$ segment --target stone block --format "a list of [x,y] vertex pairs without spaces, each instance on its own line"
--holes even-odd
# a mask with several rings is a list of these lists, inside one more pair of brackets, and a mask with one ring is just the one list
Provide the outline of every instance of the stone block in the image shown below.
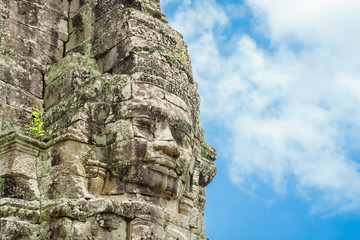
[[167,22],[165,15],[161,13],[160,5],[158,1],[140,0],[133,1],[111,0],[101,0],[97,2],[99,3],[95,6],[95,11],[96,17],[97,19],[103,17],[103,16],[108,14],[108,12],[112,10],[116,7],[120,6],[125,9],[135,9],[141,11],[150,15],[153,17],[157,18],[164,22]]
[[[91,9],[89,4],[86,4],[85,6],[80,9],[75,15],[70,18],[69,25],[69,29],[70,33],[69,40],[66,44],[66,52],[74,51],[78,51],[79,46],[83,45],[86,42],[90,42],[92,38],[93,34],[93,27],[92,25],[94,20],[93,18],[93,14],[92,9]],[[83,49],[85,54],[89,54],[90,52],[90,47],[88,50],[84,49]]]
[[[67,41],[68,37],[68,33],[67,22],[63,18],[63,13],[60,13],[49,8],[42,7],[32,1],[23,1],[15,2],[9,1],[9,17],[10,19],[28,26],[31,28],[35,28],[50,35],[53,35],[63,41]],[[61,3],[66,4],[65,1]],[[58,4],[61,6],[62,4]]]
[[117,7],[105,16],[97,21],[93,26],[94,30],[93,40],[92,45],[93,45],[92,50],[92,54],[96,57],[101,55],[105,52],[111,49],[115,46],[120,42],[129,37],[128,32],[128,24],[127,22],[129,17],[126,11],[119,7]]
[[[0,218],[15,219],[15,218],[23,221],[24,222],[32,223],[34,224],[38,223],[40,215],[40,202],[37,200],[28,199],[10,198],[1,198],[1,195],[0,197]],[[0,188],[0,192],[2,192],[1,187]],[[1,230],[0,232],[0,237],[1,235]],[[1,178],[0,181],[1,183]]]
[[108,141],[111,140],[112,133],[116,134],[114,135],[115,139],[113,141],[119,142],[124,140],[126,139],[130,139],[134,138],[134,135],[132,121],[128,119],[123,119],[125,120],[120,119],[115,122],[112,123],[108,123],[106,126],[106,132],[108,137]]
[[[6,89],[7,87],[6,99],[7,99],[6,103],[10,106],[14,108],[26,110],[29,112],[33,112],[33,108],[37,108],[42,109],[43,100],[40,99],[31,94],[24,90],[19,87],[16,87],[9,84],[7,84]],[[31,114],[29,114],[29,117],[31,117]]]
[[90,160],[94,160],[94,153],[92,153],[93,149],[89,145],[82,143],[74,141],[68,140],[69,141],[64,141],[57,144],[53,146],[51,156],[51,164],[53,167],[57,166],[62,173],[86,177],[86,173],[85,169],[86,161]]
[[40,193],[38,187],[37,181],[33,179],[30,179],[22,177],[5,177],[4,179],[1,196],[3,198],[14,198],[27,200],[32,201],[30,200],[35,200],[40,198]]
[[188,216],[190,216],[191,213],[194,207],[194,204],[192,200],[184,197],[183,196],[180,200],[179,205],[179,210],[180,214]]
[[142,159],[145,155],[144,148],[146,149],[145,143],[143,140],[139,139],[127,139],[129,140],[119,141],[121,142],[116,142],[110,145],[110,159],[109,163],[112,165],[130,166],[135,165],[139,165],[142,163]]
[[[73,33],[76,30],[80,30],[84,32],[87,31],[91,31],[92,26],[94,21],[93,16],[93,12],[91,7],[90,4],[83,4],[82,7],[75,12],[71,12],[71,15],[69,21],[69,33]],[[72,4],[78,2],[80,5],[80,1],[72,1],[71,5]]]
[[[48,85],[53,81],[65,74],[71,71],[75,76],[73,77],[76,83],[82,84],[84,82],[79,82],[79,78],[75,78],[80,75],[84,75],[97,76],[101,74],[97,70],[97,66],[95,60],[77,53],[70,53],[60,61],[56,64],[52,65],[45,76],[45,84]],[[70,81],[72,80],[67,80]]]
[[155,223],[154,223],[140,219],[134,219],[130,224],[129,231],[129,235],[130,239],[151,239],[164,240],[168,240],[168,239],[163,227]]
[[181,228],[188,230],[190,229],[190,227],[189,223],[191,219],[190,220],[189,216],[188,216],[171,211],[167,211],[166,213],[165,211],[165,221]]
[[104,124],[107,119],[109,115],[110,109],[110,104],[106,103],[97,103],[93,106],[92,111],[92,121],[98,124]]
[[173,238],[174,239],[186,240],[190,239],[190,231],[186,229],[182,228],[171,223],[166,226],[165,231],[167,235],[168,236]]
[[[79,54],[70,54],[65,58],[56,64],[52,66],[49,72],[45,77],[45,84],[46,84],[44,97],[45,105],[45,110],[51,107],[65,99],[68,95],[72,94],[76,91],[78,87],[84,84],[90,80],[94,76],[98,75],[96,64],[94,60],[86,57]],[[90,85],[89,89],[93,87]],[[75,94],[79,96],[81,94]]]
[[[109,148],[108,146],[102,147],[98,147],[97,145],[95,152],[96,150],[96,160],[102,163],[107,164],[109,161]],[[106,145],[105,143],[104,145]]]
[[[145,47],[150,48],[154,47],[169,51],[172,51],[180,53],[183,49],[186,49],[186,45],[182,38],[181,34],[171,28],[165,23],[144,12],[133,10],[129,10],[130,19],[129,22],[129,27],[128,27],[131,37],[137,37],[137,40],[134,39],[133,42],[138,42],[138,47]],[[145,43],[149,45],[140,45]]]
[[27,39],[22,37],[18,39],[16,38],[4,38],[0,39],[2,43],[2,48],[4,48],[7,50],[12,49],[10,50],[20,55],[26,59],[31,59],[36,63],[43,66],[49,65],[54,63],[54,60],[50,57],[44,54],[42,50],[38,49],[36,49],[32,43],[27,41]]
[[[168,73],[172,79],[183,78],[192,78],[192,74],[190,60],[188,57],[182,61],[178,61],[174,54],[180,55],[186,47],[178,33],[171,29],[165,24],[154,19],[150,16],[138,11],[119,8],[115,9],[95,23],[94,28],[94,33],[92,53],[96,57],[100,57],[99,62],[102,67],[102,72],[107,72],[119,65],[112,73],[132,73],[136,71],[152,71],[157,70],[157,74]],[[133,54],[142,49],[151,53],[155,51],[161,51],[165,57],[161,58],[159,54],[151,56],[150,58],[143,58],[143,61],[138,60],[140,54]],[[163,70],[165,62],[170,62],[175,68],[168,67]],[[144,66],[144,62],[149,67],[134,70],[134,66]],[[183,70],[174,75],[172,74],[176,69]],[[106,28],[103,26],[109,26],[110,31]],[[164,32],[170,33],[164,36]],[[113,19],[118,19],[118,21],[113,21]]]
[[124,237],[126,234],[126,221],[121,217],[115,214],[109,213],[101,213],[96,216],[96,220],[101,228],[111,231],[118,229],[122,232],[120,233],[119,231],[119,235]]
[[28,223],[23,221],[18,221],[14,219],[10,219],[0,218],[0,239],[4,240],[23,239],[28,239],[35,238],[36,236],[37,225]]
[[36,179],[36,157],[18,150],[15,150],[11,151],[0,154],[0,166],[2,166],[0,169],[0,177],[23,177],[27,178]]
[[72,0],[70,3],[70,17],[72,17],[78,12],[82,10],[82,8],[87,6],[88,5],[92,5],[94,4],[94,0]]
[[[26,91],[42,99],[42,84],[43,78],[41,73],[32,62],[28,61],[25,58],[21,61],[17,61],[9,56],[2,56],[0,59],[0,80],[15,86],[17,86]],[[3,98],[7,95],[2,95]]]
[[[114,82],[113,80],[106,89],[105,93],[106,95],[105,101],[113,103],[119,103],[123,101],[128,100],[131,98],[131,88],[132,86],[130,82],[130,78],[121,78],[121,76],[117,78],[113,78]],[[109,80],[107,79],[105,78],[105,80]]]
[[[111,70],[111,72],[116,74],[135,73],[145,73],[165,79],[164,82],[167,81],[171,82],[176,85],[185,85],[192,81],[193,75],[192,77],[191,68],[186,70],[184,61],[177,60],[173,52],[166,53],[162,50],[157,50],[153,48],[139,51],[130,50],[126,50],[126,47],[121,45],[108,52],[102,59],[103,71],[107,71]],[[123,51],[126,51],[125,54],[119,54]],[[129,46],[128,49],[132,49]]]
[[46,176],[51,169],[52,167],[52,147],[49,147],[48,149],[41,151],[38,158],[36,167],[37,177],[42,177]]
[[91,197],[88,191],[88,183],[87,179],[83,177],[70,174],[66,174],[58,172],[59,171],[54,170],[44,177],[38,179],[39,183],[39,187],[41,195],[44,200],[49,199],[53,199],[74,198],[78,199],[81,198],[90,199]]
[[101,192],[102,195],[120,195],[125,193],[126,191],[125,186],[126,188],[126,183],[124,182],[118,177],[113,176],[111,173],[108,173],[104,182],[104,185]]
[[[127,70],[132,73],[135,71],[131,70],[136,66],[136,59],[131,55],[130,54],[132,47],[130,44],[127,44],[128,40],[124,40],[124,41],[114,47],[105,54],[105,55],[98,59],[98,64],[101,68],[102,73],[103,72],[108,72],[112,71],[113,68],[119,65],[122,65],[122,69],[117,71],[116,73],[119,74],[123,73]],[[131,58],[130,60],[129,62],[129,58]]]
[[[16,39],[18,41],[22,43],[29,48],[35,49],[42,52],[42,54],[54,59],[55,60],[61,60],[63,53],[63,42],[58,37],[56,32],[47,33],[37,29],[34,29],[28,26],[15,21],[9,19],[6,23],[6,28],[8,28],[12,39]],[[40,57],[35,55],[34,57],[36,58]]]
[[119,8],[124,9],[126,6],[129,7],[131,6],[135,8],[139,8],[140,7],[138,3],[138,1],[133,1],[113,0],[99,0],[94,8],[94,9],[96,20],[97,21],[105,16],[109,15],[109,12],[115,10],[113,9]]
[[69,219],[65,217],[61,217],[57,219],[56,219],[49,224],[50,225],[48,230],[47,232],[46,239],[71,239],[73,236],[73,232],[72,234],[74,222]]
[[28,132],[28,127],[25,126],[31,123],[31,113],[32,112],[24,111],[24,109],[11,107],[7,104],[0,102],[0,108],[3,114],[1,115],[0,128],[0,135],[4,135],[12,131],[19,131],[24,133]]
[[[133,9],[124,9],[120,7],[117,7],[97,21],[94,25],[93,50],[93,55],[98,56],[109,50],[126,39],[131,39],[131,47],[136,48],[156,48],[172,50],[176,49],[180,51],[186,47],[186,45],[182,45],[184,41],[175,41],[181,39],[180,35],[165,24],[142,12],[137,11]],[[172,34],[164,36],[162,32],[168,32]],[[178,46],[173,44],[180,44]]]
[[[44,3],[45,7],[46,7],[59,13],[60,13],[63,19],[66,20],[68,16],[69,5],[69,1],[67,0],[36,0]],[[34,1],[32,0],[26,0],[29,1]]]
[[7,102],[7,84],[5,82],[1,81],[0,82],[0,102],[4,103],[5,105]]
[[78,221],[73,221],[64,217],[53,220],[47,232],[46,239],[113,239],[124,240],[128,239],[127,236],[126,227],[127,225],[125,220],[119,216],[115,214],[109,213],[98,213],[95,217],[91,217],[82,222]]
[[[65,73],[60,76],[45,88],[44,100],[45,104],[44,106],[46,110],[63,100],[65,95],[69,93],[70,91],[74,89],[73,83],[73,79],[71,78],[72,74],[71,72],[66,72],[68,73]],[[89,80],[85,78],[83,81]]]

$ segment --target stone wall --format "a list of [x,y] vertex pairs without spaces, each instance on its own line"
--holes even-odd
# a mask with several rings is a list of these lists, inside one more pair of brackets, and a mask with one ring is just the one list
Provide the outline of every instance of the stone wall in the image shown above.
[[[0,7],[0,233],[0,239],[160,239],[173,240],[204,239],[204,222],[205,186],[215,177],[216,169],[213,163],[216,157],[216,151],[204,141],[202,128],[199,119],[199,98],[196,84],[193,80],[190,59],[186,52],[187,47],[180,33],[170,28],[157,0],[1,0]],[[28,132],[33,108],[39,108],[43,113],[45,134],[39,136]]]

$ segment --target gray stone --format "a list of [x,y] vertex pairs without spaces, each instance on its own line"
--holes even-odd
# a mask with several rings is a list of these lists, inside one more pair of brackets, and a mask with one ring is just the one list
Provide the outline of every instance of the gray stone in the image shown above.
[[[205,188],[215,176],[216,168],[213,163],[216,158],[216,150],[204,142],[202,129],[199,118],[199,98],[193,78],[190,59],[186,51],[187,46],[180,33],[170,28],[157,0],[33,0],[0,1],[0,239],[124,239],[192,240],[205,239],[204,220]],[[28,133],[34,107],[42,112],[44,135]],[[186,55],[182,60],[178,55]]]

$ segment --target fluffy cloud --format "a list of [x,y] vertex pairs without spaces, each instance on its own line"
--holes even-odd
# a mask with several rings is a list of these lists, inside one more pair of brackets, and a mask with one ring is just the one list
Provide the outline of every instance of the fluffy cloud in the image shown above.
[[[190,0],[180,5],[174,17],[169,22],[174,28],[183,33],[189,45],[196,80],[199,84],[202,97],[202,114],[208,119],[214,119],[214,124],[231,131],[229,170],[229,177],[243,189],[256,192],[256,182],[260,181],[270,186],[279,194],[287,193],[289,187],[295,187],[298,194],[311,201],[314,211],[360,211],[360,174],[359,170],[360,144],[360,112],[358,108],[360,101],[360,49],[357,45],[360,41],[360,16],[357,11],[360,7],[360,2],[355,0],[247,0],[245,6],[222,6],[211,0]],[[257,43],[256,36],[251,33],[239,33],[229,38],[227,32],[235,23],[233,19],[252,16],[252,26],[257,35],[261,34],[269,40],[269,47],[260,47]],[[227,51],[224,42],[231,44],[231,51]],[[234,14],[237,7],[240,14]]]

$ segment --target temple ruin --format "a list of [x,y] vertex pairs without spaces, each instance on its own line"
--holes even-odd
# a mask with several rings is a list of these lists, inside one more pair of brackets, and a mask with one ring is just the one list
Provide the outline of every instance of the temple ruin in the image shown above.
[[[191,64],[182,35],[168,26],[158,0],[1,0],[0,7],[0,240],[64,239],[177,240],[205,240],[204,223],[205,187],[214,177],[217,172],[213,162],[216,158],[216,151],[204,141],[202,128],[199,119],[199,97],[192,73]],[[34,109],[40,109],[44,133],[30,132]]]

